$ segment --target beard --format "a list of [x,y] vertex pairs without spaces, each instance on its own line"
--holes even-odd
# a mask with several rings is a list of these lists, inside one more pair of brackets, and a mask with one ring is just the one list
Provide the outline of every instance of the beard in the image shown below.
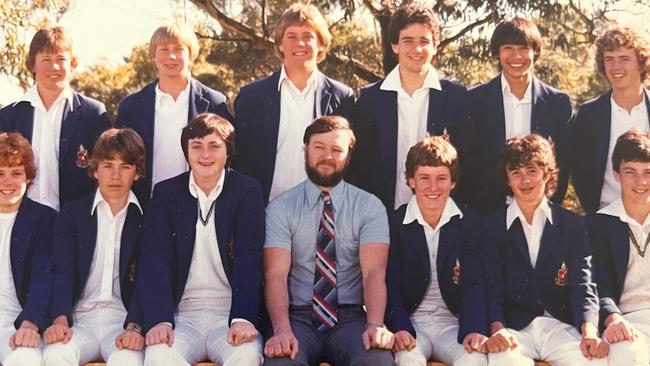
[[305,161],[305,169],[308,177],[312,182],[318,186],[323,187],[333,187],[343,180],[348,168],[349,158],[342,167],[342,168],[333,172],[329,174],[321,174],[317,169],[318,165],[323,164],[333,166],[332,164],[321,162],[322,163],[317,163],[315,167],[310,167],[307,158]]

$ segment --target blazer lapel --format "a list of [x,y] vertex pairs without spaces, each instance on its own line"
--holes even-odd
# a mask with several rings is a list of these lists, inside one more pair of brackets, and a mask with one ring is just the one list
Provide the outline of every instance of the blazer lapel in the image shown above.
[[202,92],[199,87],[198,82],[191,78],[190,84],[191,82],[189,100],[188,117],[188,121],[192,119],[197,115],[208,111],[209,101],[203,97]]
[[377,98],[378,102],[377,108],[378,124],[376,130],[378,134],[378,148],[380,152],[380,159],[384,165],[383,173],[384,172],[385,185],[394,189],[397,160],[397,131],[398,129],[397,92],[391,91],[380,90]]
[[[156,100],[155,89],[158,81],[155,81],[148,85],[143,93],[142,107],[139,109],[140,119],[137,123],[140,123],[142,132],[141,136],[145,145],[148,164],[146,164],[147,170],[147,177],[152,177],[153,161],[154,130],[155,116],[155,106]],[[153,185],[152,187],[149,189],[153,189]]]
[[[34,145],[32,140],[33,136],[34,114],[35,111],[29,102],[22,102],[15,108],[19,108],[23,109],[18,118],[14,117],[14,119],[12,122],[16,131],[29,140],[30,144]],[[22,118],[26,118],[23,122]]]
[[[183,239],[183,243],[181,245],[177,245],[178,267],[181,271],[189,271],[192,259],[196,235],[196,225],[198,217],[198,201],[190,193],[186,186],[177,199],[178,203],[178,212],[182,214],[177,216],[178,237]],[[187,176],[189,182],[189,175],[191,172]]]
[[233,217],[234,208],[232,206],[230,176],[227,170],[224,182],[224,186],[215,204],[215,215],[214,222],[221,261],[225,272],[229,282],[231,282],[231,277],[232,271],[231,264],[234,259],[234,242],[229,230]]
[[427,131],[430,135],[434,136],[438,135],[442,135],[446,127],[445,123],[442,119],[443,110],[444,106],[445,92],[430,88],[429,91],[428,109],[427,120]]
[[126,278],[127,272],[133,252],[133,250],[139,238],[139,234],[142,224],[142,215],[135,204],[129,204],[129,205],[122,232],[120,247],[120,261],[119,265],[120,283],[125,283],[123,282]]
[[[590,130],[594,132],[593,145],[595,157],[594,162],[596,164],[595,169],[595,176],[600,180],[600,184],[593,182],[596,186],[601,187],[606,166],[610,141],[611,127],[611,104],[610,100],[611,96],[611,91],[599,99],[597,103],[598,107],[595,112],[593,123],[594,123],[594,127]],[[588,139],[588,136],[583,137]]]
[[329,91],[330,86],[325,77],[325,76],[319,73],[315,94],[314,113],[313,118],[318,118],[322,116],[331,114],[332,112],[330,105],[331,95]]
[[530,131],[541,136],[548,137],[552,135],[547,122],[546,124],[546,113],[548,109],[546,98],[546,92],[544,91],[540,82],[537,78],[533,77],[531,81],[532,83],[532,97]]
[[31,203],[25,200],[21,206],[15,220],[11,233],[10,255],[11,267],[17,298],[21,300],[21,294],[23,274],[24,267],[29,247],[32,231],[30,220],[24,208]]
[[[97,235],[97,213],[95,209],[92,215],[88,214],[87,212],[82,214],[79,219],[84,222],[80,226],[78,254],[79,256],[79,274],[80,284],[82,284],[80,291],[83,291],[83,287],[87,280],[94,255],[96,247]],[[94,200],[91,198],[89,206],[85,207],[89,211]]]
[[[448,257],[455,252],[454,249],[457,243],[460,232],[460,221],[457,215],[440,229],[437,258],[437,264],[438,274],[444,267],[445,269],[444,263],[448,263],[449,258]],[[450,278],[454,274],[449,273]],[[455,263],[455,258],[451,258]]]
[[492,144],[497,151],[500,151],[505,141],[505,119],[503,99],[501,80],[501,76],[500,75],[491,81],[489,99],[487,102],[487,113],[488,117],[487,119],[488,123],[487,130],[492,132],[491,133]]
[[[564,244],[559,237],[560,232],[557,225],[553,225],[547,220],[544,227],[541,238],[540,242],[540,246],[537,257],[536,264],[536,268],[540,268],[540,263],[543,263],[545,259],[553,250],[553,245],[564,245]],[[559,219],[555,214],[554,209],[552,209],[554,217],[556,224]]]
[[[267,167],[266,168],[269,185],[271,183],[274,171],[277,147],[280,120],[281,98],[280,92],[278,86],[280,71],[276,71],[268,80],[265,92],[262,93],[263,103],[263,110],[261,114],[265,120],[262,127],[266,129],[266,133],[263,139],[266,144]],[[261,141],[258,143],[265,143]]]
[[532,267],[532,264],[530,260],[530,256],[526,239],[525,235],[523,231],[522,225],[518,217],[512,224],[508,232],[510,239],[513,244],[520,252],[525,259],[528,264]]
[[644,96],[646,107],[646,112],[647,110],[649,124],[648,128],[650,129],[650,92],[648,89],[644,88],[643,90],[644,92]]
[[418,257],[421,265],[422,265],[429,277],[431,268],[430,263],[431,254],[429,253],[425,235],[423,227],[415,220],[413,223],[407,224],[405,229],[407,238],[406,243],[410,243],[414,251],[416,257]]
[[621,287],[624,283],[628,264],[630,251],[629,234],[627,228],[627,224],[619,220],[607,220],[609,241],[611,245],[611,252],[614,257],[614,261],[617,278]]
[[[64,108],[61,127],[59,147],[59,163],[60,169],[66,160],[61,157],[65,156],[70,144],[72,137],[78,129],[82,106],[76,93],[73,93],[72,102],[72,107],[67,100]],[[84,146],[85,150],[90,150],[94,146]],[[81,149],[81,146],[73,146],[72,149]]]

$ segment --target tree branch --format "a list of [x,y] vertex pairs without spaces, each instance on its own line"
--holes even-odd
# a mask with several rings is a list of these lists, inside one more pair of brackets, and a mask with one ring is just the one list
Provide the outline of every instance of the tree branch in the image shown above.
[[438,46],[438,48],[441,52],[447,46],[451,43],[454,42],[473,29],[481,25],[492,21],[497,19],[498,15],[496,11],[493,11],[485,17],[474,22],[466,26],[454,35],[441,41]]

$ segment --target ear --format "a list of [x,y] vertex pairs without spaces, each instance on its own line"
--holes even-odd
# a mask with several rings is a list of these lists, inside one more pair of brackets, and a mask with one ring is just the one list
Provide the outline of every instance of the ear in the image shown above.
[[621,179],[620,174],[619,172],[614,170],[613,173],[615,179],[619,184],[621,183]]
[[414,178],[412,177],[410,178],[408,178],[407,181],[408,186],[412,189],[415,189]]
[[97,171],[96,169],[93,173],[93,177],[97,180],[98,180],[98,176]]
[[72,56],[71,61],[71,71],[74,71],[76,68],[78,64],[78,58],[76,56]]
[[452,181],[451,184],[451,189],[449,190],[453,190],[456,186],[456,182],[454,181]]
[[399,54],[399,49],[398,44],[392,44],[391,42],[391,47],[394,54],[397,55]]

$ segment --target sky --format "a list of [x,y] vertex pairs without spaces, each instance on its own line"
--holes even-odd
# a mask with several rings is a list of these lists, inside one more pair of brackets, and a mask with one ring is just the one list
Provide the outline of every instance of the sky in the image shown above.
[[[72,0],[70,7],[59,22],[67,27],[75,43],[75,51],[79,57],[79,66],[77,71],[82,71],[91,65],[101,62],[116,65],[123,62],[124,57],[128,56],[134,46],[148,42],[151,35],[157,27],[185,15],[183,4],[187,4],[188,14],[197,14],[194,6],[187,0]],[[615,13],[617,20],[623,23],[649,29],[647,20],[650,9],[641,7],[634,9],[624,5],[633,0],[623,0],[618,3],[622,9],[645,12],[645,16],[641,14],[634,15],[626,12]],[[4,105],[19,98],[24,93],[15,83],[0,77],[0,105]],[[26,34],[27,42],[33,34]]]

